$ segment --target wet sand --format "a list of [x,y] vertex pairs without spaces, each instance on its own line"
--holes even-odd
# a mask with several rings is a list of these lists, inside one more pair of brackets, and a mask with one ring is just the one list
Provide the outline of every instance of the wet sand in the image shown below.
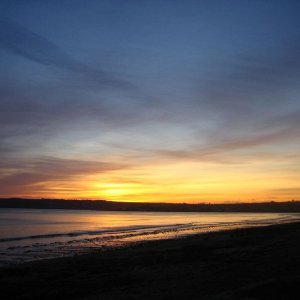
[[96,253],[69,257],[38,261],[0,269],[0,287],[1,299],[134,299],[290,299],[300,299],[300,223],[294,223],[203,234],[182,239],[154,241],[119,249],[113,249]]

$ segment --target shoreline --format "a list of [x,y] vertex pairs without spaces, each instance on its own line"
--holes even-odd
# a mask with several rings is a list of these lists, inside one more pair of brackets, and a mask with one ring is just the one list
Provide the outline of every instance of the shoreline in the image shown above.
[[52,299],[56,297],[68,299],[207,299],[283,299],[298,299],[300,295],[300,222],[290,223],[197,234],[183,238],[148,241],[135,245],[69,257],[47,259],[29,262],[9,267],[0,267],[0,277],[1,289],[4,299]]
[[[107,229],[89,231],[85,230],[70,232],[53,233],[45,235],[35,235],[2,239],[0,245],[0,267],[8,267],[19,264],[35,261],[72,256],[111,250],[115,248],[124,248],[153,241],[159,241],[186,238],[190,236],[195,236],[209,233],[247,228],[258,227],[289,223],[297,221],[300,222],[299,214],[282,214],[275,213],[274,215],[270,214],[264,219],[251,219],[248,215],[245,220],[236,220],[233,222],[227,222],[203,223],[195,222],[175,224],[145,225],[119,227]],[[235,213],[229,213],[234,216]],[[254,214],[259,216],[259,213]]]

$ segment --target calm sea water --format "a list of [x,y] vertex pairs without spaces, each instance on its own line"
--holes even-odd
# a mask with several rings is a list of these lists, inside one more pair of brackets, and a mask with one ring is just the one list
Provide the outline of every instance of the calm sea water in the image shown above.
[[97,250],[101,248],[122,246],[127,244],[140,242],[148,240],[174,238],[203,232],[245,227],[266,225],[289,222],[299,220],[299,214],[275,213],[208,213],[144,212],[105,212],[99,211],[20,209],[0,209],[0,266],[10,264],[45,258],[49,258],[84,253]]

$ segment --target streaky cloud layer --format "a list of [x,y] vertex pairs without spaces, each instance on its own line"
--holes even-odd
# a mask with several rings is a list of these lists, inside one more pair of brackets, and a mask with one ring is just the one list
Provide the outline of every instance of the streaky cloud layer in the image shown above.
[[140,201],[206,202],[284,200],[299,198],[300,163],[299,159],[300,139],[300,42],[300,3],[296,1],[186,1],[138,1],[125,2],[115,0],[96,2],[47,1],[43,2],[2,1],[0,21],[0,67],[2,71],[0,83],[0,197],[9,196],[83,198]]

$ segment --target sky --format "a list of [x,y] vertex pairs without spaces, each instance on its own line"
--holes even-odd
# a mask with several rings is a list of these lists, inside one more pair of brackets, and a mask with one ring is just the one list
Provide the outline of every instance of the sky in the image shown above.
[[17,1],[1,0],[0,8],[0,197],[62,198],[67,199],[102,199],[124,201],[209,203],[231,202],[282,201],[300,198],[300,1],[236,0],[185,1],[103,0],[99,1],[85,0]]

